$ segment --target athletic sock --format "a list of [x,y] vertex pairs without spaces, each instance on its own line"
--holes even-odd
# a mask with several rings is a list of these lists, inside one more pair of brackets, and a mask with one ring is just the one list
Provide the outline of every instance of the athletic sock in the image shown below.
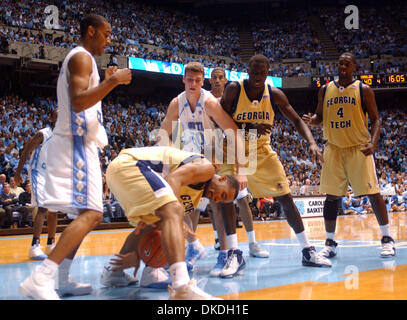
[[47,245],[52,245],[55,241],[55,239],[53,238],[48,238],[47,243]]
[[306,248],[311,247],[311,244],[310,244],[307,236],[304,229],[304,231],[300,233],[296,233],[297,240],[298,240],[300,244],[303,249]]
[[238,249],[238,244],[237,235],[236,233],[234,234],[228,235],[226,236],[228,247],[229,250],[234,249]]
[[247,236],[248,236],[249,243],[253,243],[256,242],[255,239],[255,231],[253,230],[254,231],[247,232]]
[[380,225],[380,229],[382,233],[383,236],[390,236],[390,228],[389,224],[385,224],[387,225]]
[[70,268],[72,264],[73,260],[67,258],[63,260],[59,267],[58,274],[58,280],[59,286],[62,286],[68,283],[69,281],[69,274]]
[[329,239],[334,240],[335,232],[330,233],[332,232],[326,232],[326,238]]
[[188,283],[190,279],[189,276],[186,264],[186,262],[176,262],[169,267],[169,272],[171,276],[172,282],[172,286],[175,290],[176,289]]

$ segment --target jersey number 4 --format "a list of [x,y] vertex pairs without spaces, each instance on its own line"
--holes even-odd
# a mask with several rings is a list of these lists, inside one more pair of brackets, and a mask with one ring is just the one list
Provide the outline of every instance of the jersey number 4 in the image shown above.
[[343,107],[340,107],[337,112],[337,114],[340,118],[344,118]]

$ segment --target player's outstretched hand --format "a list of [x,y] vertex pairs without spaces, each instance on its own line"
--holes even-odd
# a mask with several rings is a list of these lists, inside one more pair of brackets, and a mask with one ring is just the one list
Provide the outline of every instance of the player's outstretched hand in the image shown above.
[[133,252],[122,254],[119,253],[114,255],[118,258],[112,258],[109,263],[112,267],[110,268],[114,271],[121,271],[128,268],[135,267],[135,273],[136,273],[139,267],[140,263],[140,259],[136,251],[133,251]]

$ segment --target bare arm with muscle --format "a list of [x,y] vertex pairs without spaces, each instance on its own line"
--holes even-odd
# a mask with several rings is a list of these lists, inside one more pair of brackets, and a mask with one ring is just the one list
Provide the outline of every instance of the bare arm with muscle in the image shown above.
[[72,56],[68,63],[68,67],[70,75],[69,80],[69,90],[73,111],[78,113],[91,107],[101,100],[114,89],[117,85],[124,84],[129,84],[131,80],[131,71],[128,69],[117,69],[117,67],[110,67],[105,70],[105,79],[96,87],[89,89],[88,90],[90,77],[92,70],[92,60],[90,56],[82,51]]

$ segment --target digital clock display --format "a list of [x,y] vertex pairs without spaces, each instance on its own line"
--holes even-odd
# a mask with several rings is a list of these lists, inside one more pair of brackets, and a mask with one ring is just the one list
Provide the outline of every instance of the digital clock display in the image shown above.
[[386,75],[386,82],[387,84],[391,84],[406,83],[407,75],[405,74],[393,74],[389,75]]

